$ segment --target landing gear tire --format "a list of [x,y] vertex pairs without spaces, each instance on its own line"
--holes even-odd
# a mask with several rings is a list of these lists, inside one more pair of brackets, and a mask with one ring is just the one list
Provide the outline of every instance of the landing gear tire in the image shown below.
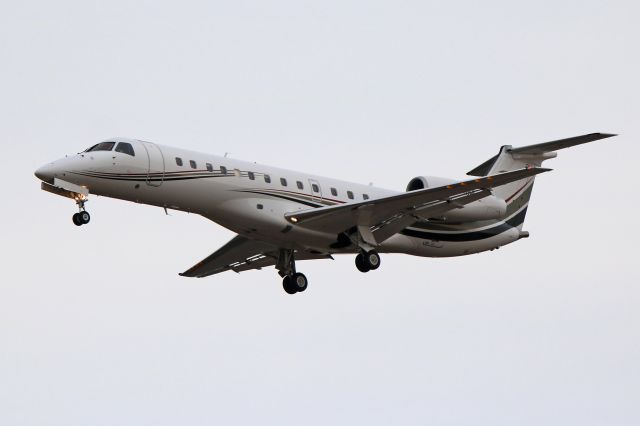
[[294,282],[293,281],[291,276],[285,276],[283,279],[283,287],[286,293],[289,294],[294,294],[299,290],[297,290]]
[[79,213],[79,217],[81,224],[88,224],[90,221],[90,215],[87,211],[83,211]]
[[379,268],[381,261],[380,257],[376,251],[372,250],[371,251],[364,253],[364,261],[370,269],[371,270],[375,270]]
[[361,253],[356,256],[355,260],[355,264],[357,268],[359,271],[364,273],[368,272],[372,269],[365,264],[364,256]]
[[363,251],[356,256],[355,263],[358,270],[362,272],[368,272],[375,269],[379,268],[381,261],[380,257],[376,251],[372,250],[367,252]]
[[296,273],[290,276],[288,275],[283,278],[283,287],[286,293],[291,294],[302,292],[306,290],[308,285],[308,281],[305,275],[301,273]]
[[84,211],[79,211],[81,212],[75,213],[72,217],[72,219],[73,223],[77,226],[79,226],[90,223],[90,215],[88,212]]
[[306,290],[308,285],[308,281],[305,275],[301,273],[296,273],[291,277],[291,281],[296,289],[297,292],[302,292]]

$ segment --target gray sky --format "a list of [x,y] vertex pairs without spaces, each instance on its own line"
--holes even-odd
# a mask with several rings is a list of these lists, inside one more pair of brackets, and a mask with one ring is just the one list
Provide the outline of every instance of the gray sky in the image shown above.
[[[636,425],[640,423],[640,275],[637,268],[639,203],[633,175],[639,153],[639,6],[633,1],[442,2],[378,1],[175,2],[115,1],[3,2],[0,20],[0,131],[4,153],[0,302],[0,425],[174,425],[247,424]],[[91,199],[92,224],[77,229],[71,222],[72,202],[41,191],[33,172],[39,165],[114,135],[127,136],[360,182],[401,190],[412,177],[424,174],[458,177],[496,153],[501,144],[524,145],[596,131],[620,133],[619,137],[565,151],[547,164],[556,170],[538,178],[525,225],[533,237],[493,252],[455,259],[431,259],[387,254],[376,273],[359,274],[351,256],[299,265],[311,281],[308,292],[292,297],[285,294],[274,270],[223,274],[200,281],[177,276],[233,236],[230,232],[202,218],[104,198]]]

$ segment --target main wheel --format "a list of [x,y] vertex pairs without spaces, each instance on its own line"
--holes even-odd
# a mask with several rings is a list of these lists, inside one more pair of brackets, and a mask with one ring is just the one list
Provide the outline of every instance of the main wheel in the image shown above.
[[364,253],[364,261],[370,269],[371,270],[373,270],[377,269],[380,265],[381,261],[380,257],[376,251],[372,250],[371,251]]
[[290,276],[285,276],[283,279],[283,287],[286,293],[290,294],[294,294],[298,291],[293,281]]
[[87,211],[83,211],[79,213],[79,217],[82,224],[88,224],[90,220],[90,215]]
[[293,287],[296,288],[296,292],[301,292],[305,291],[308,285],[308,281],[305,275],[301,273],[295,273],[291,278],[291,282],[293,283]]
[[83,224],[79,213],[75,213],[74,215],[73,213],[72,219],[73,223],[77,226],[81,226]]
[[371,269],[365,262],[364,256],[361,253],[356,256],[355,261],[356,266],[359,271],[365,273],[369,271]]

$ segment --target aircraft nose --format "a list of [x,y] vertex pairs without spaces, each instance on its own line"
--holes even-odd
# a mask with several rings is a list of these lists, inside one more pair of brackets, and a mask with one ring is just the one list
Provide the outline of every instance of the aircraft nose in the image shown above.
[[37,169],[34,173],[36,177],[45,182],[53,184],[54,176],[55,173],[54,168],[52,164],[47,164]]

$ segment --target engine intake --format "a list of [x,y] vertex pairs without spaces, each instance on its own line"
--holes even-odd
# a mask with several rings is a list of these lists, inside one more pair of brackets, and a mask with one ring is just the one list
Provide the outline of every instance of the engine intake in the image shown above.
[[419,176],[410,180],[409,184],[407,185],[406,192],[429,188],[447,185],[457,181],[452,179],[447,178],[428,176]]

